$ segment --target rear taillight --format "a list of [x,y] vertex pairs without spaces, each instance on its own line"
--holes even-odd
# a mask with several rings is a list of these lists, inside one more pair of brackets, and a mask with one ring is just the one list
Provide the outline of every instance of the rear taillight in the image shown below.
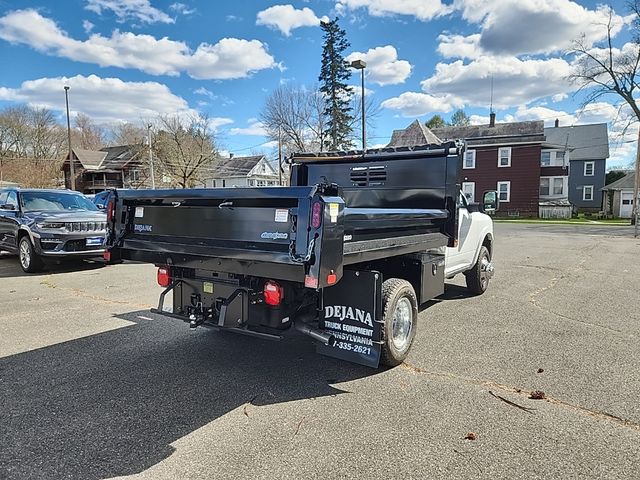
[[167,287],[170,285],[171,281],[170,268],[168,267],[159,267],[157,273],[157,283],[162,287]]
[[107,250],[108,251],[103,252],[103,258],[106,262],[110,262],[111,260],[111,252]]
[[317,229],[321,226],[322,218],[322,203],[320,202],[315,202],[312,207],[312,219],[311,223],[312,227]]
[[269,280],[264,285],[263,292],[264,300],[267,305],[276,306],[280,305],[284,296],[284,291],[282,287],[275,281]]
[[115,204],[114,200],[109,200],[107,204],[106,210],[107,218],[107,222],[111,223],[114,219],[115,215]]

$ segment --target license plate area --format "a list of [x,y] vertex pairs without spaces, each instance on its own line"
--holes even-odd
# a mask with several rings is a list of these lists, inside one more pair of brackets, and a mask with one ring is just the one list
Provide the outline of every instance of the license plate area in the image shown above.
[[91,246],[99,246],[103,245],[104,239],[103,237],[89,237],[91,238],[86,238],[85,241],[86,246],[90,247]]

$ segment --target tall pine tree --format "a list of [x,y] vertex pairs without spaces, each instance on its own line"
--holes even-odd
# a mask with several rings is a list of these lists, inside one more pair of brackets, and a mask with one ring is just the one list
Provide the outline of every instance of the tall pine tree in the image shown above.
[[319,78],[321,92],[325,98],[326,104],[325,114],[328,118],[327,125],[327,139],[325,147],[330,150],[340,150],[352,147],[352,130],[351,125],[353,121],[350,103],[352,89],[347,83],[351,76],[351,70],[342,53],[351,45],[346,38],[346,32],[338,26],[338,17],[328,22],[321,22],[324,39],[321,70]]

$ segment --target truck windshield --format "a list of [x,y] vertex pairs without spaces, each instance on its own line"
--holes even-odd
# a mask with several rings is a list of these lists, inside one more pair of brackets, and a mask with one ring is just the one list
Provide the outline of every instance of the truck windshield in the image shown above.
[[60,211],[79,210],[96,211],[99,209],[88,199],[80,194],[61,192],[22,192],[21,197],[22,207],[24,212],[35,211]]

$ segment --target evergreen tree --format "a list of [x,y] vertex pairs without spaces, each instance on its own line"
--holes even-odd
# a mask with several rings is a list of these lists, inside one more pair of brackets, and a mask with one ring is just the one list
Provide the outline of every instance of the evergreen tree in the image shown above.
[[352,129],[353,117],[351,111],[350,101],[352,93],[352,89],[347,83],[352,74],[349,65],[344,59],[343,52],[351,45],[346,38],[346,32],[338,26],[338,17],[328,22],[321,22],[324,40],[321,70],[319,78],[320,84],[320,90],[326,100],[327,131],[325,147],[330,150],[349,149],[352,145]]
[[425,125],[429,128],[432,129],[437,128],[441,128],[446,126],[446,123],[442,116],[435,114],[427,121]]
[[469,126],[470,124],[470,119],[462,109],[459,109],[452,115],[450,125],[455,126]]

